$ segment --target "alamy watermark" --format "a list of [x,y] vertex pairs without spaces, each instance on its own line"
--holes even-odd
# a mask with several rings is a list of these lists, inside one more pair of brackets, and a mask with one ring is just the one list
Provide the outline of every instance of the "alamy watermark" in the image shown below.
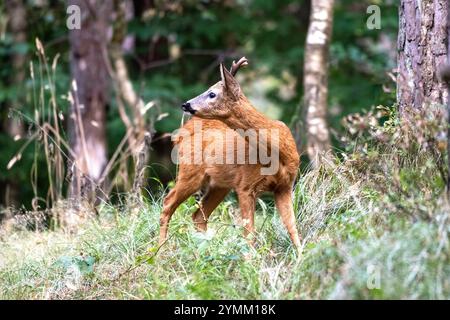
[[80,30],[81,28],[81,10],[79,6],[75,5],[70,5],[69,7],[68,5],[66,12],[68,15],[66,22],[66,25],[69,30]]
[[250,129],[246,130],[240,129],[235,130],[231,129],[207,129],[203,128],[202,121],[194,121],[194,125],[193,131],[185,128],[181,128],[175,131],[172,135],[172,141],[182,141],[173,148],[171,155],[172,161],[177,164],[214,165],[242,165],[246,164],[251,165],[261,164],[260,175],[272,175],[278,172],[280,160],[279,153],[280,139],[279,130],[275,128],[271,129]]
[[367,18],[366,25],[369,30],[371,30],[377,29],[377,30],[381,29],[381,10],[379,6],[377,5],[371,5],[367,7],[366,13],[371,15]]
[[[81,10],[79,6],[75,5],[71,5],[67,7],[66,12],[68,16],[66,20],[66,25],[69,30],[81,30]],[[381,8],[377,5],[371,5],[367,7],[366,13],[370,15],[367,19],[366,24],[367,28],[370,30],[378,29],[377,30],[381,29]]]
[[366,284],[368,289],[370,290],[379,289],[381,288],[381,273],[380,268],[376,265],[368,265],[367,268],[367,280]]

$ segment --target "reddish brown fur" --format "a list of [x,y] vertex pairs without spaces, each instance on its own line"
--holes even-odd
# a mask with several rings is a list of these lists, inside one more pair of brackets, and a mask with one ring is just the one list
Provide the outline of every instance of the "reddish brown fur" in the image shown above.
[[[274,192],[277,209],[294,245],[300,249],[300,240],[296,226],[295,217],[292,204],[292,188],[299,166],[299,157],[295,142],[289,129],[284,123],[269,119],[253,107],[241,91],[231,74],[225,71],[221,82],[210,88],[222,87],[223,93],[217,100],[218,105],[212,112],[210,108],[199,108],[192,119],[182,127],[194,138],[194,127],[197,121],[201,122],[203,132],[212,129],[217,130],[219,136],[203,136],[201,141],[203,150],[212,143],[223,143],[230,139],[245,139],[235,132],[232,137],[225,135],[226,130],[233,129],[278,129],[279,135],[279,169],[275,175],[261,175],[261,164],[249,164],[247,156],[245,164],[208,164],[207,158],[200,164],[180,164],[176,185],[169,193],[165,199],[160,221],[160,243],[164,242],[167,236],[167,230],[170,219],[178,206],[190,196],[203,187],[207,187],[207,192],[201,202],[200,207],[192,216],[198,230],[206,230],[208,218],[212,212],[232,189],[236,191],[238,197],[244,229],[244,236],[254,232],[254,215],[256,198],[262,192]],[[179,149],[180,158],[186,155],[190,150],[192,154],[200,151],[193,148],[193,139],[187,139],[180,137],[175,142]],[[219,114],[214,112],[220,108],[224,109]],[[248,149],[248,140],[243,141]],[[277,147],[269,145],[269,149]]]

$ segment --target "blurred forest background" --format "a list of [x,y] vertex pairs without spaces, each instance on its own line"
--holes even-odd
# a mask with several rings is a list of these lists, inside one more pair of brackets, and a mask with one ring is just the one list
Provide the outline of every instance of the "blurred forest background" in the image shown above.
[[[300,138],[305,112],[302,107],[303,88],[302,83],[304,50],[311,4],[309,0],[237,0],[169,1],[146,0],[142,1],[111,1],[112,25],[107,26],[108,48],[111,55],[118,40],[134,90],[149,109],[144,116],[144,128],[153,135],[149,155],[146,186],[149,190],[155,190],[175,178],[175,167],[170,160],[171,140],[167,134],[179,127],[183,115],[179,107],[182,102],[202,92],[210,85],[218,80],[218,65],[221,60],[229,64],[232,60],[245,55],[250,61],[250,67],[239,75],[244,91],[253,103],[269,117],[279,119],[294,127],[300,123]],[[54,173],[55,163],[47,163],[48,155],[53,152],[52,143],[36,132],[36,127],[53,117],[52,110],[56,106],[58,117],[49,122],[59,128],[62,139],[68,141],[67,117],[70,107],[69,91],[71,86],[69,30],[66,25],[68,17],[66,1],[53,0],[13,0],[0,3],[0,205],[4,207],[45,208],[58,198],[55,194],[55,175],[62,175],[67,181],[67,173]],[[395,1],[361,1],[339,0],[335,2],[333,31],[330,52],[328,120],[330,124],[334,147],[338,149],[342,147],[334,137],[341,129],[341,120],[345,115],[380,105],[391,105],[395,100],[395,84],[392,72],[396,64],[396,42],[398,23],[398,10]],[[119,109],[117,96],[111,84],[108,88],[105,119],[108,160],[118,151],[118,159],[126,159],[124,148],[117,151],[127,131]],[[112,168],[109,178],[116,192],[128,191],[132,184],[130,162],[123,161]],[[381,30],[370,30],[366,27],[367,9],[370,4],[377,4],[381,9]],[[60,182],[58,193],[67,194],[67,184]]]

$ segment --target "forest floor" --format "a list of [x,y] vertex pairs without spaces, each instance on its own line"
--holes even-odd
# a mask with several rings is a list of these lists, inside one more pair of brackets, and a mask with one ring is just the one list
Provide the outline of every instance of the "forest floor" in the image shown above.
[[447,199],[439,163],[430,152],[420,152],[421,144],[400,145],[395,139],[398,123],[384,124],[383,132],[394,137],[389,144],[374,144],[370,149],[349,151],[332,164],[303,172],[294,190],[296,211],[304,246],[301,256],[297,256],[275,210],[271,200],[258,202],[256,247],[249,247],[242,236],[235,196],[229,196],[214,213],[206,233],[196,233],[190,216],[197,206],[193,197],[180,207],[171,222],[169,240],[159,249],[157,245],[162,196],[139,201],[125,198],[121,204],[101,206],[99,216],[78,223],[76,229],[57,228],[53,230],[30,231],[18,222],[4,225],[0,230],[0,299],[307,299],[450,299],[450,205]]

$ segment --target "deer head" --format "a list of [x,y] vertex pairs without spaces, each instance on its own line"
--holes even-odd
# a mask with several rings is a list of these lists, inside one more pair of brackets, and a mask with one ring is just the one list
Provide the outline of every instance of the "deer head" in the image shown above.
[[241,66],[248,65],[248,61],[244,56],[237,62],[234,61],[229,72],[221,62],[220,69],[221,80],[212,86],[203,93],[192,99],[182,104],[182,109],[186,112],[190,113],[201,118],[210,119],[225,119],[230,116],[233,107],[243,95],[240,86],[234,77]]

